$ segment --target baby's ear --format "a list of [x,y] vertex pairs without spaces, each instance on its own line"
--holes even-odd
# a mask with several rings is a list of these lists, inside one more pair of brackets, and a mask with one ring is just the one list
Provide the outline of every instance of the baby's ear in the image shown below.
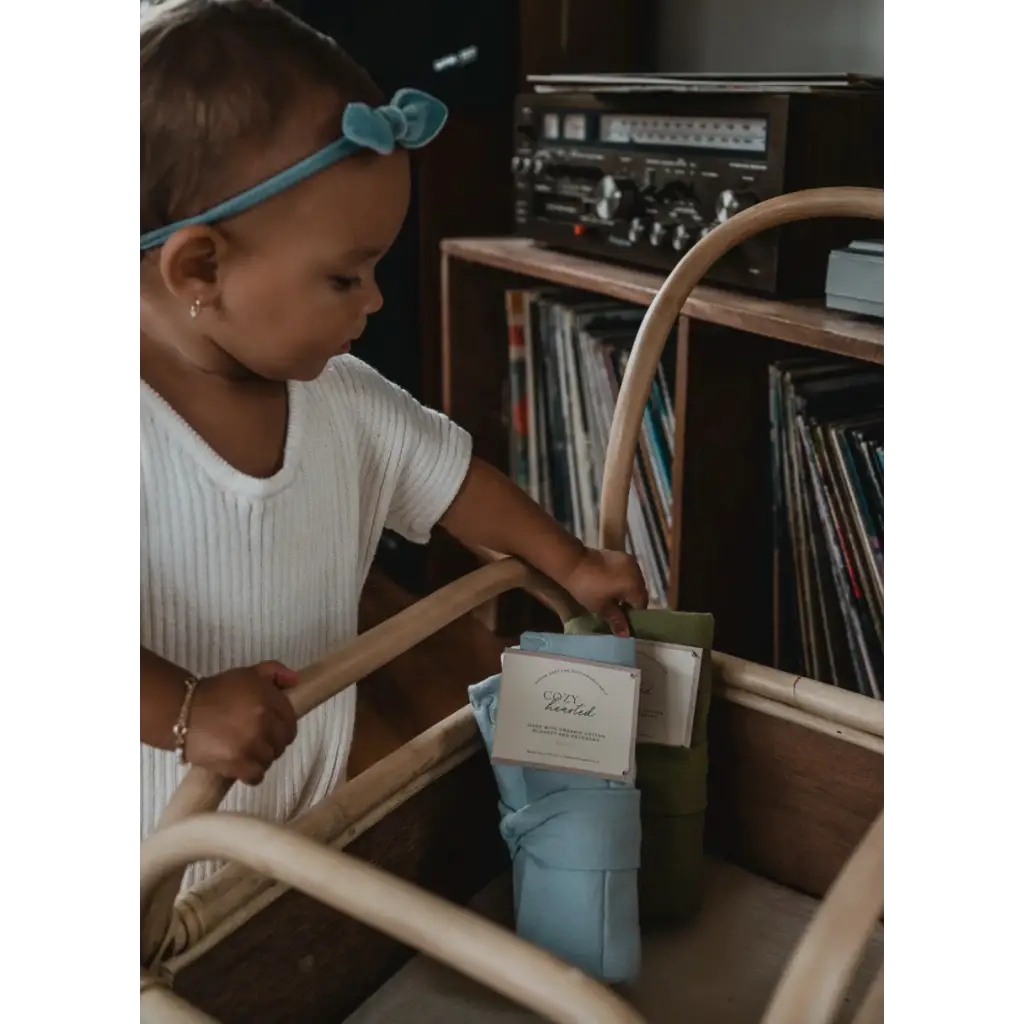
[[185,227],[173,234],[161,248],[159,264],[161,276],[168,291],[176,298],[189,303],[199,300],[208,305],[212,303],[220,289],[219,275],[222,271],[225,243],[222,235],[213,228],[203,225]]

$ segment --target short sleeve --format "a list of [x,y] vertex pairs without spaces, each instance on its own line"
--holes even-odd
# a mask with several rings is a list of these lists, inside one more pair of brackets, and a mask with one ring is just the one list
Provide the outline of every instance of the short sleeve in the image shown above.
[[462,488],[472,459],[472,441],[469,434],[442,413],[424,406],[408,393],[350,355],[338,361],[335,368],[346,381],[360,430],[361,504],[369,519],[414,543],[427,543],[433,530]]

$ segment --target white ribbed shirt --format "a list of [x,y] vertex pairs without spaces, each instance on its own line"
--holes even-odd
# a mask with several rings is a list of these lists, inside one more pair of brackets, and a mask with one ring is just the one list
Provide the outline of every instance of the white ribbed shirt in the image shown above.
[[[178,414],[143,381],[141,388],[141,645],[200,677],[273,658],[298,671],[356,635],[359,597],[384,527],[414,542],[423,543],[458,492],[468,469],[472,449],[468,435],[440,413],[427,409],[360,360],[345,355],[333,361],[316,381],[289,383],[289,420],[282,468],[265,480],[243,475],[214,452]],[[354,724],[354,686],[301,719],[296,740],[255,788],[236,783],[221,807],[284,822],[323,798],[344,775]],[[172,792],[186,773],[172,753],[141,745],[142,838],[152,833]],[[183,883],[187,889],[212,872],[212,864],[191,867]]]

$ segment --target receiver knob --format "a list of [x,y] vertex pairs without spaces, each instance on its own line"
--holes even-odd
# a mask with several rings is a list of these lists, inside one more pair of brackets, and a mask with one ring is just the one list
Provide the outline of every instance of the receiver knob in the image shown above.
[[649,242],[652,247],[658,247],[664,240],[666,233],[666,226],[660,222],[656,222],[651,225],[649,236]]
[[725,189],[718,195],[716,203],[716,218],[719,223],[723,223],[740,212],[756,204],[757,200],[753,194],[745,192],[737,192],[731,189]]
[[676,251],[680,252],[689,247],[692,236],[691,232],[686,225],[681,223],[676,226],[672,238],[672,246]]
[[611,220],[628,214],[636,195],[636,185],[627,179],[619,179],[607,174],[598,182],[596,192],[596,213],[602,220]]
[[628,238],[630,243],[634,244],[639,241],[643,234],[644,228],[644,223],[641,217],[634,217],[630,223],[628,234]]

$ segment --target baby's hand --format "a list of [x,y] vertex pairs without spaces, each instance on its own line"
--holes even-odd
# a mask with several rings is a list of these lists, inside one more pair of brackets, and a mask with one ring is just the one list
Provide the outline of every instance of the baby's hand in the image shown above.
[[190,713],[184,753],[189,763],[209,769],[219,775],[238,780],[254,786],[260,783],[270,766],[295,738],[297,729],[296,715],[282,688],[298,683],[298,674],[276,662],[264,662],[255,666],[231,670],[202,680],[196,688]]
[[629,626],[621,605],[644,609],[648,602],[647,588],[636,560],[626,553],[602,550],[588,549],[563,584],[574,598],[588,610],[604,619],[618,636],[629,636]]

